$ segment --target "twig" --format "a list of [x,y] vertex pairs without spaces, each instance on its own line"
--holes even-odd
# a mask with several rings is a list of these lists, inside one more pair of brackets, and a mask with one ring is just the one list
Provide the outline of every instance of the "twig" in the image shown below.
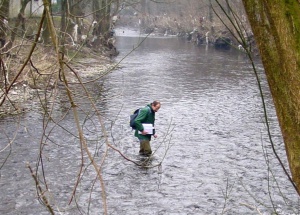
[[251,210],[255,210],[259,213],[258,214],[262,215],[262,214],[258,208],[248,204],[244,203],[241,203],[239,204],[247,207],[251,209]]
[[50,205],[48,200],[45,195],[45,192],[47,191],[43,191],[40,185],[36,175],[33,172],[30,165],[28,164],[30,163],[27,163],[27,167],[28,167],[34,180],[36,184],[36,186],[38,189],[39,198],[41,198],[43,203],[44,203],[51,214],[53,215],[55,214],[54,211]]

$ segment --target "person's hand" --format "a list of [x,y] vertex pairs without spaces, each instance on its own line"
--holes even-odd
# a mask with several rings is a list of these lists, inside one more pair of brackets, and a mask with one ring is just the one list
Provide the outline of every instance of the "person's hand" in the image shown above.
[[145,131],[140,132],[143,134],[141,135],[147,135],[149,133]]
[[152,135],[155,137],[153,138],[157,138],[157,135],[156,134]]

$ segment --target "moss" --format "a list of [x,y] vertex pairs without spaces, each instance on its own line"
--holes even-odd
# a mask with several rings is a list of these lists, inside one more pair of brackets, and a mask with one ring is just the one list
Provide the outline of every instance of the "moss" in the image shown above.
[[[284,0],[256,0],[243,0],[252,27],[255,38],[259,47],[268,81],[274,101],[276,110],[283,136],[291,172],[300,193],[300,122],[299,112],[300,100],[299,88],[300,76],[299,72],[300,70],[300,36],[299,32],[300,24],[300,9],[298,1]],[[261,10],[256,10],[256,8],[264,8]],[[261,6],[267,4],[267,8]]]
[[300,15],[300,10],[299,3],[295,1],[288,1],[290,2],[286,4],[286,12],[285,14],[291,29],[292,29],[294,34],[294,38],[295,38],[298,51],[300,50],[300,18],[299,13]]

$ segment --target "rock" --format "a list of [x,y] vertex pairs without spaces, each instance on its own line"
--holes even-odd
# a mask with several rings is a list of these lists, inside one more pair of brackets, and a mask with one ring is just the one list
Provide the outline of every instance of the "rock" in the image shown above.
[[226,37],[218,37],[215,42],[214,44],[215,48],[224,49],[230,49],[231,45],[232,42],[230,38]]

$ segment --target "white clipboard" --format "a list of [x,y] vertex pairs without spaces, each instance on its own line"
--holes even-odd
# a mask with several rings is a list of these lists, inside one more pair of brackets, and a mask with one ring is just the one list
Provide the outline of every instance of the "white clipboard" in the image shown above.
[[[144,128],[144,131],[148,133],[146,134],[153,134],[153,132],[154,128],[152,124],[150,124],[144,123],[146,124],[142,124]],[[143,133],[139,131],[138,133],[141,134]]]

